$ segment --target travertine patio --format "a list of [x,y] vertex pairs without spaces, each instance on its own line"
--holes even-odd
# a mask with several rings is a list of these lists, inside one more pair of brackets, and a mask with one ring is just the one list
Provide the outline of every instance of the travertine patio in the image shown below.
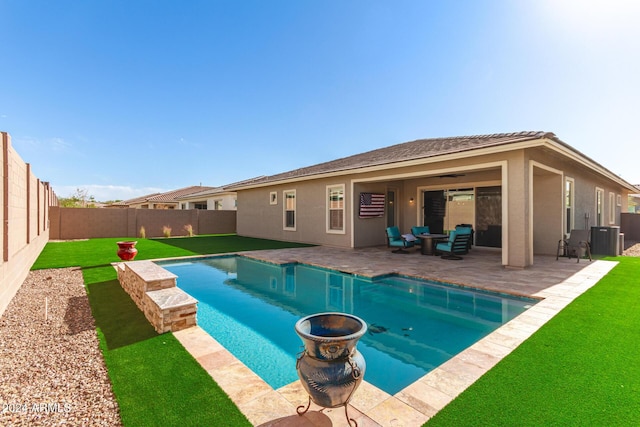
[[[349,250],[324,247],[303,248],[246,252],[242,255],[277,263],[300,262],[334,269],[349,273],[368,276],[396,273],[519,295],[540,298],[541,302],[393,396],[378,389],[365,381],[356,392],[348,408],[349,415],[361,426],[420,426],[514,349],[563,308],[588,289],[615,266],[616,262],[567,259],[536,255],[534,267],[522,270],[506,269],[501,266],[500,252],[492,249],[475,248],[460,261],[445,260],[438,257],[421,255],[419,251],[404,255],[391,253],[388,248],[372,248]],[[254,425],[267,426],[347,426],[344,408],[326,409],[312,404],[309,412],[302,416],[296,415],[296,407],[306,404],[308,397],[298,381],[281,388],[274,390],[199,327],[193,327],[174,334],[231,398]]]

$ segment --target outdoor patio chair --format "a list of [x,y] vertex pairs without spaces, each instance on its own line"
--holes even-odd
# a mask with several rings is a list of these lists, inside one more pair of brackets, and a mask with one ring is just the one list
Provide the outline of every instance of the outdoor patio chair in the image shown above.
[[590,230],[579,230],[575,229],[570,232],[568,239],[561,239],[558,243],[556,261],[561,255],[569,258],[576,257],[578,264],[581,257],[588,256],[589,260],[592,261],[589,239],[590,235]]
[[458,224],[460,225],[456,225],[455,230],[457,234],[469,234],[469,238],[468,242],[467,249],[470,250],[472,246],[474,234],[472,226],[469,224]]
[[416,244],[417,239],[412,235],[402,235],[399,230],[397,226],[396,226],[386,228],[387,244],[388,247],[394,247],[398,249],[391,251],[397,253],[408,253],[405,249],[412,247]]
[[442,253],[441,258],[455,260],[460,260],[464,259],[459,255],[468,254],[468,245],[471,235],[470,233],[463,233],[461,234],[455,231],[450,231],[449,238],[446,242],[436,243],[435,250],[436,254]]

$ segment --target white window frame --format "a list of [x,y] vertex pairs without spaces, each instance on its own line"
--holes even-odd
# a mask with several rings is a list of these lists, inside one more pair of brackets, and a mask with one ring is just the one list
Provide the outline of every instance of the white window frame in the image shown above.
[[[345,209],[346,197],[345,184],[336,184],[334,185],[327,185],[325,194],[326,198],[326,233],[331,234],[346,234],[345,219]],[[331,229],[331,211],[341,210],[342,214],[342,228],[339,229],[335,228]],[[331,200],[332,190],[337,190],[341,191],[342,195],[342,204],[341,208],[336,208],[331,206]]]
[[616,197],[616,205],[619,207],[623,206],[622,205],[622,196],[619,194],[617,194]]
[[[283,230],[290,231],[296,231],[297,222],[296,219],[296,190],[283,190]],[[287,212],[288,212],[287,208],[288,200],[287,196],[293,194],[293,226],[287,226]]]
[[595,189],[595,226],[604,226],[604,189],[597,187]]
[[[571,229],[575,228],[575,182],[574,178],[566,177],[565,180],[565,212],[564,216],[565,226],[565,233],[568,234],[571,232]],[[567,209],[570,209],[570,224],[567,224],[567,218],[568,216],[566,212]],[[567,196],[567,184],[571,185],[570,186],[570,195]],[[567,206],[567,197],[569,203]]]
[[609,224],[615,224],[616,222],[616,212],[615,195],[613,192],[609,192]]

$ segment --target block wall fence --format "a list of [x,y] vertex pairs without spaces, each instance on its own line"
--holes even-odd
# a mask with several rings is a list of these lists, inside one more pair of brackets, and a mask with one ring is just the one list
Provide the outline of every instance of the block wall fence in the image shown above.
[[171,236],[188,236],[185,226],[191,225],[194,235],[211,234],[236,233],[236,212],[193,209],[185,210],[165,210],[122,208],[63,208],[53,205],[50,209],[50,240],[65,240],[108,237],[127,238],[140,238],[140,228],[144,227],[146,238],[163,237],[163,226],[171,227]]
[[2,197],[0,197],[0,212],[3,228],[0,234],[2,258],[0,266],[0,316],[4,312],[9,303],[26,278],[30,269],[49,239],[49,206],[58,205],[58,200],[49,183],[39,180],[33,173],[29,163],[25,163],[11,145],[11,136],[5,132],[0,132],[2,173]]

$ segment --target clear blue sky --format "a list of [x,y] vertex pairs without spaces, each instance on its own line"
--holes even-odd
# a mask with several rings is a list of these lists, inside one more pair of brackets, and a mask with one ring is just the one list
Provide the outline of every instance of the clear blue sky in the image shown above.
[[99,201],[121,199],[194,185],[218,186],[257,176],[278,173],[414,139],[531,130],[549,131],[633,184],[640,184],[638,148],[640,89],[640,2],[632,0],[493,0],[443,1],[311,0],[145,1],[0,0],[0,130],[11,133],[13,146],[41,180],[49,181],[60,198],[69,196],[77,188],[84,188]]

